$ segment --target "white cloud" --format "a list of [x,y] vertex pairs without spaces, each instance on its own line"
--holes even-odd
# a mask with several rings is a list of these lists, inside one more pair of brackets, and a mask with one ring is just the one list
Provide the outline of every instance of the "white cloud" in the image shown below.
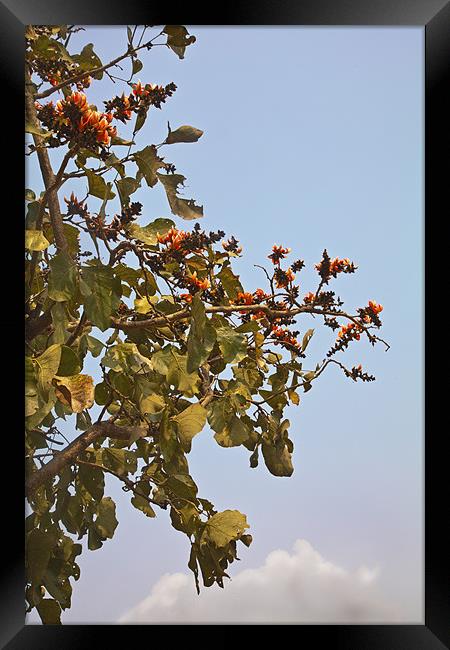
[[239,623],[393,623],[407,620],[407,614],[381,597],[376,588],[378,569],[363,567],[352,573],[327,561],[306,540],[296,540],[292,553],[282,550],[270,552],[261,568],[238,571],[230,581],[226,580],[224,590],[216,586],[202,589],[200,596],[196,594],[192,576],[181,573],[163,575],[152,589],[150,595],[121,617],[120,623],[214,623],[218,622]]

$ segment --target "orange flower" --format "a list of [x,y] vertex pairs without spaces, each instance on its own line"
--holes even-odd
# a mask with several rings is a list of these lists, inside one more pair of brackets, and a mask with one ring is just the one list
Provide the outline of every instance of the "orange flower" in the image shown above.
[[266,315],[264,311],[259,311],[252,314],[251,317],[252,320],[259,320],[266,317]]
[[168,244],[168,247],[175,250],[180,250],[182,241],[189,235],[184,231],[179,230],[173,227],[164,235],[157,234],[157,239],[159,243],[164,244]]
[[273,253],[267,257],[272,260],[273,264],[279,264],[280,260],[283,259],[286,255],[290,253],[291,249],[289,248],[284,248],[283,246],[279,245],[274,245],[272,248]]
[[276,325],[272,325],[272,336],[282,343],[286,343],[298,349],[301,347],[297,339],[290,334],[289,330]]
[[290,267],[287,271],[283,271],[279,268],[275,270],[276,284],[276,288],[283,288],[287,286],[291,282],[295,279],[295,275]]
[[133,93],[135,96],[139,96],[144,93],[144,89],[142,85],[140,80],[138,80],[138,82],[132,86],[133,88]]
[[71,104],[77,106],[82,113],[90,109],[88,104],[86,95],[83,92],[76,91],[63,100],[59,100],[56,104],[56,110],[60,113],[64,112],[65,107]]
[[192,275],[187,277],[187,281],[189,282],[196,287],[201,290],[205,290],[209,288],[210,286],[210,282],[208,278],[206,278],[202,280],[197,277],[197,272],[195,271]]
[[376,314],[380,313],[383,309],[383,307],[381,304],[377,304],[375,301],[369,300],[368,307]]
[[255,292],[255,297],[257,298],[258,302],[260,302],[265,299],[269,297],[261,288],[258,288]]
[[238,255],[243,251],[242,247],[237,245],[238,241],[233,238],[221,242],[222,246],[226,252],[230,252],[234,253]]
[[236,300],[236,304],[240,304],[251,305],[253,304],[253,296],[251,293],[245,292],[246,293],[238,292]]
[[309,292],[305,295],[304,299],[304,303],[306,304],[310,304],[313,303],[315,298],[315,294],[313,292]]
[[359,332],[361,328],[358,328],[354,323],[350,323],[347,325],[342,327],[338,333],[337,340],[345,336],[346,336],[352,339],[360,340],[360,336]]
[[295,279],[295,274],[293,272],[291,268],[289,268],[286,272],[287,277],[290,283],[291,282]]
[[189,293],[183,293],[185,294],[181,294],[180,297],[182,300],[190,304],[192,302],[193,296]]

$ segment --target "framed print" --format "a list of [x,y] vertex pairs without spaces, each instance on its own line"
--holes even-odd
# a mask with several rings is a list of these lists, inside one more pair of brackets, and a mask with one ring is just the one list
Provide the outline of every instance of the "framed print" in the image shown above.
[[[244,7],[212,24],[193,10],[185,25],[164,24],[169,19],[140,5],[76,6],[3,2],[5,92],[5,185],[15,208],[25,187],[25,476],[15,470],[4,485],[6,569],[2,594],[2,647],[90,647],[113,626],[116,644],[147,632],[146,626],[220,626],[226,639],[229,627],[294,625],[301,642],[328,642],[339,648],[448,648],[448,577],[444,549],[448,535],[442,514],[446,474],[436,389],[437,332],[443,330],[445,316],[431,316],[444,302],[442,254],[434,240],[446,184],[443,157],[448,151],[445,92],[449,81],[449,5],[443,2],[380,3],[304,3],[259,11]],[[15,356],[6,367],[17,367],[19,310],[9,306],[3,322],[4,350]],[[12,398],[6,371],[7,466],[21,450]],[[5,304],[18,294],[10,284],[20,275],[15,254],[4,268]],[[5,252],[23,244],[23,229],[5,220]],[[18,145],[23,129],[20,105],[25,111],[25,173]]]

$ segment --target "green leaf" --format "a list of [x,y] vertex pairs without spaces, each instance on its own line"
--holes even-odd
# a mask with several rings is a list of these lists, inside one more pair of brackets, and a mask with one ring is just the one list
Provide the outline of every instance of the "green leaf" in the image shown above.
[[39,408],[39,403],[37,387],[37,379],[36,377],[33,363],[30,357],[26,357],[25,360],[25,417],[28,417],[34,414]]
[[195,500],[198,490],[197,486],[190,475],[186,474],[174,474],[168,478],[168,480],[163,484],[167,492],[168,489],[176,495],[182,498]]
[[236,332],[241,333],[258,332],[260,328],[260,326],[257,321],[253,320],[250,320],[237,327],[235,330]]
[[184,58],[185,51],[186,47],[195,42],[197,37],[188,34],[188,30],[183,25],[166,25],[162,31],[168,35],[166,45],[175,52],[180,59]]
[[124,282],[128,284],[132,287],[138,286],[137,285],[142,276],[142,272],[140,269],[136,269],[129,267],[122,263],[118,263],[114,268],[114,273]]
[[[80,340],[80,347],[83,351],[83,354],[87,350],[89,350],[93,357],[98,357],[101,353],[105,346],[103,342],[96,338],[92,336],[87,334],[83,334]],[[74,372],[69,374],[75,374]]]
[[308,329],[304,336],[303,335],[301,351],[304,352],[312,337],[314,333],[314,329]]
[[104,473],[100,468],[87,465],[80,463],[78,466],[78,479],[95,501],[99,501],[103,498],[105,484],[104,477]]
[[138,73],[143,67],[143,63],[137,58],[133,58],[132,65],[132,74],[134,75]]
[[36,603],[36,608],[38,612],[43,624],[61,624],[61,606],[56,600],[52,599],[45,598]]
[[135,124],[133,129],[133,133],[135,134],[142,128],[145,123],[147,117],[148,111],[148,107],[146,110],[145,108],[140,110],[137,114]]
[[94,392],[95,400],[96,404],[103,406],[108,402],[110,395],[110,390],[105,382],[101,382],[95,386]]
[[40,59],[52,60],[61,59],[69,63],[73,63],[74,59],[69,55],[62,43],[45,35],[40,35],[34,42],[32,47],[33,51],[37,54]]
[[162,417],[160,425],[160,448],[165,462],[169,464],[179,447],[176,434],[175,426],[169,419],[167,410],[165,410]]
[[226,546],[233,540],[239,539],[244,532],[249,526],[245,515],[236,510],[225,510],[214,515],[207,521],[200,540],[201,545],[211,543],[215,546],[221,548]]
[[69,321],[68,317],[67,302],[56,302],[52,304],[50,311],[52,319],[53,331],[49,340],[50,344],[60,343],[61,344],[65,342],[68,336],[67,328]]
[[199,378],[197,373],[189,373],[186,366],[187,362],[187,357],[179,354],[173,346],[168,346],[152,355],[151,364],[154,370],[159,373],[166,376],[166,380],[169,385],[173,385],[187,396],[192,397],[198,390]]
[[135,493],[131,499],[131,502],[133,506],[144,513],[148,517],[152,518],[156,517],[156,515],[148,500],[149,495],[151,489],[149,483],[145,481],[140,481],[136,484],[135,488],[138,493]]
[[27,570],[29,581],[39,585],[42,580],[50,560],[51,554],[56,541],[54,532],[50,531],[46,532],[35,527],[28,535],[26,544],[27,564]]
[[153,306],[158,302],[158,296],[150,296],[150,303],[146,296],[143,297],[134,299],[134,303],[135,311],[140,314],[146,314],[153,310]]
[[243,421],[234,414],[231,419],[227,422],[225,427],[219,432],[215,433],[214,437],[218,444],[223,447],[230,447],[239,446],[249,438],[249,431]]
[[147,500],[140,494],[137,494],[132,497],[131,502],[133,506],[144,513],[148,517],[152,518],[156,517],[156,514],[151,506]]
[[211,322],[206,316],[205,311],[205,307],[199,295],[198,293],[193,298],[191,310],[191,325],[187,343],[187,372],[193,372],[198,369],[206,360],[214,346],[216,339],[216,332]]
[[52,136],[53,132],[54,131],[48,131],[43,129],[39,126],[37,125],[33,125],[30,123],[26,123],[25,126],[25,132],[45,138],[48,138]]
[[140,353],[135,343],[119,343],[109,348],[102,359],[102,365],[110,368],[116,372],[124,372],[137,373],[143,370],[148,372],[151,368],[151,364],[149,359]]
[[[79,244],[79,240],[80,232],[78,228],[68,223],[63,223],[63,229],[64,233],[68,246],[69,253],[72,255],[76,255],[80,251]],[[51,224],[49,223],[44,223],[43,228],[44,234],[45,236],[51,244],[54,243],[54,236]]]
[[165,189],[170,207],[173,214],[177,215],[187,220],[197,219],[203,217],[203,206],[197,206],[193,199],[185,199],[177,196],[177,189],[179,185],[183,185],[185,180],[184,176],[177,174],[170,174],[166,175],[159,173],[157,173],[158,178],[163,185]]
[[184,125],[172,132],[169,125],[169,133],[165,141],[166,144],[181,143],[190,143],[198,141],[204,132],[192,126]]
[[[28,431],[39,426],[48,415],[51,411],[54,405],[56,400],[55,391],[52,385],[49,390],[47,395],[39,396],[38,403],[38,409],[33,413],[30,416],[26,417],[25,424],[26,428]],[[35,398],[29,398],[32,400]]]
[[216,328],[217,341],[225,362],[229,363],[233,362],[236,363],[242,360],[247,355],[247,340],[245,335],[237,333],[235,330],[227,326],[226,326]]
[[41,251],[46,249],[51,244],[40,230],[25,230],[25,249],[33,251]]
[[134,178],[130,177],[125,177],[115,182],[116,186],[118,190],[119,196],[122,206],[127,206],[129,201],[129,196],[135,192],[140,186],[140,182]]
[[59,366],[56,373],[57,376],[64,377],[78,374],[81,370],[81,364],[78,355],[71,348],[66,346],[61,346],[61,356]]
[[111,145],[116,145],[129,146],[135,143],[133,140],[124,139],[120,137],[116,136],[115,136],[111,138]]
[[113,271],[109,266],[105,266],[98,261],[95,265],[82,267],[82,276],[83,282],[80,287],[83,295],[86,314],[87,319],[91,321],[96,326],[103,331],[112,326],[110,321],[112,313],[118,308],[122,292],[120,279],[114,275]]
[[190,451],[192,438],[202,430],[206,422],[207,411],[201,404],[197,403],[189,406],[182,412],[172,418],[177,424],[178,435],[183,447],[186,452]]
[[[84,46],[80,54],[72,55],[72,59],[77,62],[80,67],[83,71],[90,71],[103,65],[100,59],[94,51],[92,42]],[[103,71],[91,75],[97,80],[101,80],[103,76]]]
[[176,224],[172,220],[164,218],[159,218],[145,226],[142,227],[136,224],[132,224],[129,229],[130,234],[135,238],[149,245],[155,245],[157,242],[157,234],[164,235]]
[[277,445],[265,443],[263,442],[262,447],[262,451],[265,463],[270,472],[274,475],[280,477],[287,477],[291,476],[294,470],[292,463],[291,454],[288,449],[284,444],[280,449]]
[[38,387],[42,395],[46,400],[50,388],[53,377],[55,376],[59,367],[62,352],[60,344],[55,344],[46,349],[44,353],[34,359],[35,366],[37,369]]
[[115,530],[118,524],[115,514],[116,508],[114,501],[109,497],[104,497],[99,504],[97,517],[95,521],[95,527],[99,534],[104,538],[112,538]]
[[126,475],[130,473],[135,473],[137,466],[137,459],[135,453],[125,449],[120,449],[109,447],[107,447],[102,449],[102,463],[104,466],[109,468],[121,475]]
[[143,150],[136,152],[133,156],[133,158],[137,164],[139,170],[143,175],[149,187],[154,187],[158,181],[157,170],[159,169],[167,167],[162,158],[158,157],[155,145],[148,145]]
[[229,298],[233,300],[237,297],[238,292],[243,292],[243,288],[241,282],[240,284],[239,276],[234,274],[229,266],[224,266],[221,271],[216,275],[221,280],[223,287]]
[[212,429],[216,432],[221,432],[226,426],[230,419],[234,414],[233,410],[227,398],[216,398],[208,406],[208,421]]
[[109,200],[115,198],[115,193],[111,189],[110,185],[106,183],[102,176],[98,175],[95,170],[85,169],[86,174],[88,181],[88,190],[91,195],[101,199],[105,199]]
[[63,251],[53,257],[49,262],[50,272],[48,286],[48,294],[50,298],[56,302],[63,302],[71,299],[75,293],[77,285],[77,281],[78,277],[77,268],[69,254]]
[[139,407],[141,412],[144,416],[153,414],[158,413],[165,407],[165,402],[164,398],[160,395],[154,393],[141,398],[139,402]]

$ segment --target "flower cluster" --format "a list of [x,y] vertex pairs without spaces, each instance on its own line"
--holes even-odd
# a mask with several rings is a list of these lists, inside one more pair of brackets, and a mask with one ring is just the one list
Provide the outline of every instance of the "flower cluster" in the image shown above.
[[[184,231],[179,230],[173,227],[164,235],[157,234],[157,239],[159,243],[167,245],[167,249],[177,250],[181,250],[183,241],[188,237],[188,233]],[[184,252],[185,254],[189,251],[185,250]]]
[[200,253],[206,249],[209,245],[216,242],[225,234],[221,230],[218,233],[210,232],[209,235],[204,231],[201,230],[199,224],[195,224],[193,231],[189,232],[183,231],[173,227],[164,234],[157,233],[157,240],[159,244],[164,245],[166,248],[161,251],[167,261],[169,257],[181,262],[184,257],[190,253]]
[[233,302],[234,304],[239,305],[252,305],[254,302],[254,296],[252,293],[246,292],[239,292],[236,298]]
[[[263,289],[259,288],[253,293],[247,292],[238,292],[236,298],[233,300],[229,300],[230,304],[250,306],[251,305],[257,305],[262,302],[270,298],[270,294],[267,294]],[[265,311],[262,310],[255,312],[251,315],[251,319],[256,320],[266,317]],[[239,313],[246,314],[246,310],[243,310]]]
[[337,339],[343,339],[349,341],[353,339],[360,341],[360,337],[361,327],[352,322],[344,326],[342,326],[337,335]]
[[104,236],[110,240],[117,241],[118,236],[125,227],[131,223],[141,214],[142,204],[138,202],[133,202],[128,206],[123,208],[120,215],[115,214],[110,224],[104,227]]
[[350,370],[343,368],[345,375],[350,378],[356,382],[359,378],[364,382],[368,382],[376,380],[374,376],[363,372],[361,363],[357,366],[355,366]]
[[286,248],[280,245],[274,245],[272,248],[272,253],[268,257],[274,265],[280,265],[280,260],[285,258],[287,254],[291,252],[291,248]]
[[378,315],[383,310],[383,306],[375,302],[376,301],[369,300],[367,307],[358,310],[360,317],[365,323],[369,324],[373,324],[378,327],[382,326],[381,325],[381,321]]
[[70,216],[77,215],[83,218],[85,218],[88,212],[87,208],[85,205],[84,201],[79,201],[73,192],[72,192],[69,199],[64,196],[64,201],[67,205],[67,215]]
[[112,137],[116,135],[116,128],[111,125],[113,117],[111,113],[103,113],[91,108],[84,93],[77,91],[72,93],[65,98],[58,101],[55,107],[52,101],[43,106],[39,102],[35,104],[39,119],[44,126],[56,133],[56,142],[50,143],[54,146],[70,141],[86,148],[96,150],[99,146],[103,148],[109,145]]
[[190,285],[195,289],[200,290],[206,290],[211,286],[208,278],[201,279],[197,277],[197,273],[196,271],[191,275],[186,277],[186,282]]
[[[47,58],[34,51],[33,46],[37,39],[41,37],[47,37],[49,40],[54,34],[51,29],[46,26],[42,26],[34,25],[29,33],[30,38],[25,38],[27,49],[26,58],[32,72],[37,74],[44,82],[49,82],[52,86],[56,86],[83,72],[82,68],[73,60],[59,56],[50,56]],[[72,83],[79,90],[89,87],[92,78],[86,73],[82,78]],[[49,44],[49,54],[60,55],[60,46],[57,40],[52,40]]]
[[274,277],[276,281],[276,288],[284,288],[295,279],[295,275],[290,267],[286,272],[279,267],[277,267],[274,272]]
[[171,97],[176,90],[176,85],[172,82],[164,87],[156,84],[146,84],[143,86],[140,81],[133,85],[133,91],[127,97],[123,92],[121,96],[117,96],[112,99],[104,102],[106,110],[112,113],[114,117],[124,123],[131,118],[133,112],[142,115],[146,113],[151,106],[161,109],[161,104],[165,102],[168,97]]
[[79,201],[72,191],[69,200],[64,196],[64,200],[67,205],[67,216],[73,216],[77,215],[84,219],[86,226],[91,233],[104,240],[108,240],[117,241],[119,233],[141,213],[142,204],[138,202],[131,203],[129,206],[123,208],[120,215],[115,215],[110,224],[106,224],[104,218],[98,215],[94,216],[89,213],[84,201]]
[[243,247],[239,246],[239,241],[232,236],[232,237],[227,240],[222,242],[222,246],[226,252],[230,253],[234,253],[238,255],[242,252],[242,248]]
[[315,265],[315,267],[321,278],[323,283],[327,284],[331,277],[336,278],[339,273],[354,273],[357,267],[347,258],[342,259],[336,258],[330,259],[326,250],[324,250],[321,262]]
[[294,333],[291,333],[288,329],[280,327],[279,325],[273,324],[271,330],[272,337],[276,339],[275,343],[281,344],[288,349],[292,349],[295,351],[300,351],[301,345],[297,340],[294,335]]
[[305,264],[304,260],[299,259],[295,261],[291,264],[292,271],[297,272],[301,271]]

